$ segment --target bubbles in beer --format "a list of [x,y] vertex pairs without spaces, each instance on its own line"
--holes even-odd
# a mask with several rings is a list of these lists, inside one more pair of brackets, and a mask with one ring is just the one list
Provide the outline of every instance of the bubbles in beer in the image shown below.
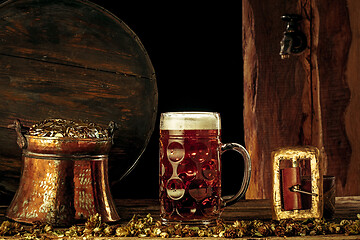
[[185,150],[182,144],[178,142],[173,142],[169,144],[167,150],[167,155],[169,159],[170,160],[176,162],[182,160],[185,155]]

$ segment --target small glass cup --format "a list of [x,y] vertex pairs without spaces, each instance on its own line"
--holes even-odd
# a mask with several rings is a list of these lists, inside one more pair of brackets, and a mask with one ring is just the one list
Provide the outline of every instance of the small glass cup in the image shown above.
[[[193,224],[212,224],[219,218],[224,208],[225,207],[233,204],[243,197],[249,185],[251,169],[251,161],[248,153],[244,147],[236,143],[231,143],[223,144],[220,139],[221,131],[221,123],[219,113],[209,112],[170,112],[161,114],[160,125],[160,189],[159,194],[161,209],[161,219],[163,224],[176,223]],[[221,162],[220,157],[222,153],[229,150],[233,150],[239,152],[243,157],[244,164],[243,175],[243,180],[238,180],[241,186],[238,192],[229,199],[224,200],[221,195]]]
[[333,219],[335,211],[335,205],[336,187],[335,176],[324,175],[323,178],[323,192],[324,204],[323,217],[326,219]]

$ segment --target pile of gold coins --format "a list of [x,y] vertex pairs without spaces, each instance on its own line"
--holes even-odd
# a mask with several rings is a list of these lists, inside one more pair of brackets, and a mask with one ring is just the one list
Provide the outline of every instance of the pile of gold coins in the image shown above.
[[56,137],[63,138],[61,137],[78,138],[109,138],[110,136],[108,129],[104,129],[104,128],[96,124],[91,122],[81,121],[77,121],[61,119],[48,119],[35,124],[29,129],[28,134],[32,136],[47,137]]

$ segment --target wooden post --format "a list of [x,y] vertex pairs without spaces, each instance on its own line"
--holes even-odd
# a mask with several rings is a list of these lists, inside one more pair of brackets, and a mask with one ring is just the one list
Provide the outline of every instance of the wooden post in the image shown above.
[[[249,150],[253,164],[252,178],[246,198],[270,198],[271,187],[271,152],[278,147],[301,145],[310,145],[318,147],[323,153],[325,161],[325,173],[336,176],[338,196],[360,194],[360,189],[354,187],[347,179],[360,180],[358,175],[349,176],[350,168],[359,169],[360,162],[351,160],[351,149],[346,131],[350,126],[345,126],[344,114],[350,101],[350,97],[346,73],[348,54],[351,42],[351,32],[346,0],[339,0],[329,3],[323,0],[299,1],[273,1],[243,0],[243,49],[244,71],[244,118],[245,140],[246,146]],[[285,23],[281,21],[280,16],[289,13],[302,14],[303,20],[300,27],[307,37],[308,47],[304,52],[297,56],[292,55],[289,59],[282,60],[279,55],[280,44],[285,28]],[[352,128],[359,129],[360,125],[353,122],[352,117],[346,118]],[[354,109],[352,113],[356,115]]]

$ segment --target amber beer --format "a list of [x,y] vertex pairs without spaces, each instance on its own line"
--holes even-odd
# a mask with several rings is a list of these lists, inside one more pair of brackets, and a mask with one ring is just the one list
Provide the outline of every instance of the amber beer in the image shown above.
[[[164,224],[176,222],[184,222],[188,224],[209,224],[215,221],[220,215],[223,209],[224,203],[228,205],[237,201],[245,192],[247,188],[250,175],[250,160],[245,149],[237,144],[226,144],[222,145],[220,138],[221,128],[220,117],[218,113],[202,112],[182,112],[178,113],[163,113],[161,117],[160,128],[160,191],[161,217]],[[242,154],[246,153],[244,157],[246,171],[240,195],[233,197],[231,201],[224,202],[221,197],[221,175],[220,156],[222,152],[230,149],[238,151]]]

